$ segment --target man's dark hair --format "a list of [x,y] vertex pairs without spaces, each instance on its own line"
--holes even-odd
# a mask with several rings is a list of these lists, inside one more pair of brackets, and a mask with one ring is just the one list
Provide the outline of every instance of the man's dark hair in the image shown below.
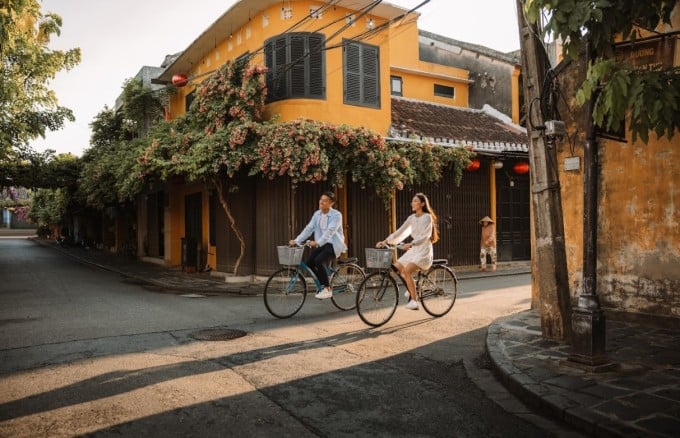
[[327,191],[322,194],[323,196],[327,196],[332,202],[336,202],[335,195],[332,191]]

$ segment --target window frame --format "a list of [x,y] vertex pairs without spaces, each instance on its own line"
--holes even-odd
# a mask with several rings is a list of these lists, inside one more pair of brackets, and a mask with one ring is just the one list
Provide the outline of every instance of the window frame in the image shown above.
[[[402,96],[403,98],[403,79],[401,76],[391,75],[390,78],[390,91],[392,96]],[[395,91],[394,84],[395,84],[395,80],[398,81],[399,85],[399,91]]]
[[184,99],[185,107],[185,113],[188,113],[191,105],[195,99],[196,97],[196,89],[195,87],[192,91],[186,94]]
[[[433,90],[434,96],[445,98],[454,99],[455,97],[455,87],[434,83]],[[450,89],[451,91],[450,95],[447,93],[442,92],[441,89]],[[440,90],[438,92],[438,88],[439,86]]]
[[321,33],[309,32],[292,32],[275,36],[266,40],[264,46],[264,56],[267,69],[266,82],[268,90],[266,103],[292,99],[326,99],[326,78],[325,35]]
[[[380,46],[345,39],[342,44],[343,52],[343,103],[347,105],[359,106],[379,109],[381,108],[380,63]],[[358,84],[359,90],[352,89],[352,82]],[[356,59],[352,56],[352,52],[357,52]],[[374,72],[367,71],[374,67]],[[355,98],[351,96],[353,94],[358,96]]]

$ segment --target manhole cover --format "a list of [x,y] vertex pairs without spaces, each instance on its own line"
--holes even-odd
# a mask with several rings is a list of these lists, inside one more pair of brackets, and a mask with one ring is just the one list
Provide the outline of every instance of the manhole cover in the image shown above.
[[191,337],[197,340],[208,341],[225,341],[234,339],[242,337],[248,334],[244,331],[235,329],[207,329],[192,334]]

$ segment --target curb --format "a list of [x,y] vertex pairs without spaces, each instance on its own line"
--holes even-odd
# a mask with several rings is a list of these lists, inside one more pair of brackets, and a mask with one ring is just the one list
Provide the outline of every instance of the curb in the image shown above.
[[[116,273],[124,277],[149,286],[157,287],[172,291],[181,292],[187,292],[206,294],[224,294],[240,296],[262,296],[262,290],[266,281],[253,281],[246,283],[241,283],[215,282],[216,285],[222,286],[227,285],[227,287],[220,287],[182,286],[170,284],[150,278],[137,275],[110,265],[99,263],[77,255],[67,250],[56,245],[51,245],[44,239],[31,238],[29,239],[40,245],[52,248],[69,257],[83,264],[93,266],[106,271]],[[476,279],[514,275],[531,274],[530,267],[521,266],[516,268],[505,270],[499,270],[492,272],[480,272],[476,270],[472,270],[454,271],[459,280]],[[163,267],[156,266],[159,270]]]
[[[186,286],[179,286],[148,278],[139,276],[116,268],[112,266],[95,262],[79,256],[55,245],[50,245],[45,242],[38,239],[31,239],[36,243],[45,247],[53,248],[55,250],[82,264],[92,266],[105,271],[115,273],[139,283],[172,291],[188,293],[211,294],[223,294],[243,296],[258,296],[262,293],[256,293],[248,292],[248,288],[252,285],[238,286],[234,285],[228,288],[205,288]],[[229,284],[227,283],[216,283],[217,284]]]
[[[538,412],[590,436],[620,437],[637,436],[644,432],[615,419],[592,411],[582,406],[576,401],[555,392],[539,382],[514,365],[512,360],[505,352],[502,340],[504,329],[500,322],[513,316],[501,318],[495,321],[488,327],[485,347],[490,359],[493,373],[500,382],[514,395],[527,405]],[[564,375],[556,371],[551,371],[555,377]]]

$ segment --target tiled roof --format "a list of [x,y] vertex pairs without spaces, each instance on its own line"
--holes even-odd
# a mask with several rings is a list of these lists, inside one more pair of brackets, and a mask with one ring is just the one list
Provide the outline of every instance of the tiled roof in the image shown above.
[[528,139],[525,128],[515,124],[506,116],[486,105],[482,110],[455,107],[399,97],[392,97],[392,115],[390,137],[395,138],[411,138],[415,136],[431,142],[463,146],[472,146],[476,152],[494,154],[512,152],[524,153],[528,152]]

